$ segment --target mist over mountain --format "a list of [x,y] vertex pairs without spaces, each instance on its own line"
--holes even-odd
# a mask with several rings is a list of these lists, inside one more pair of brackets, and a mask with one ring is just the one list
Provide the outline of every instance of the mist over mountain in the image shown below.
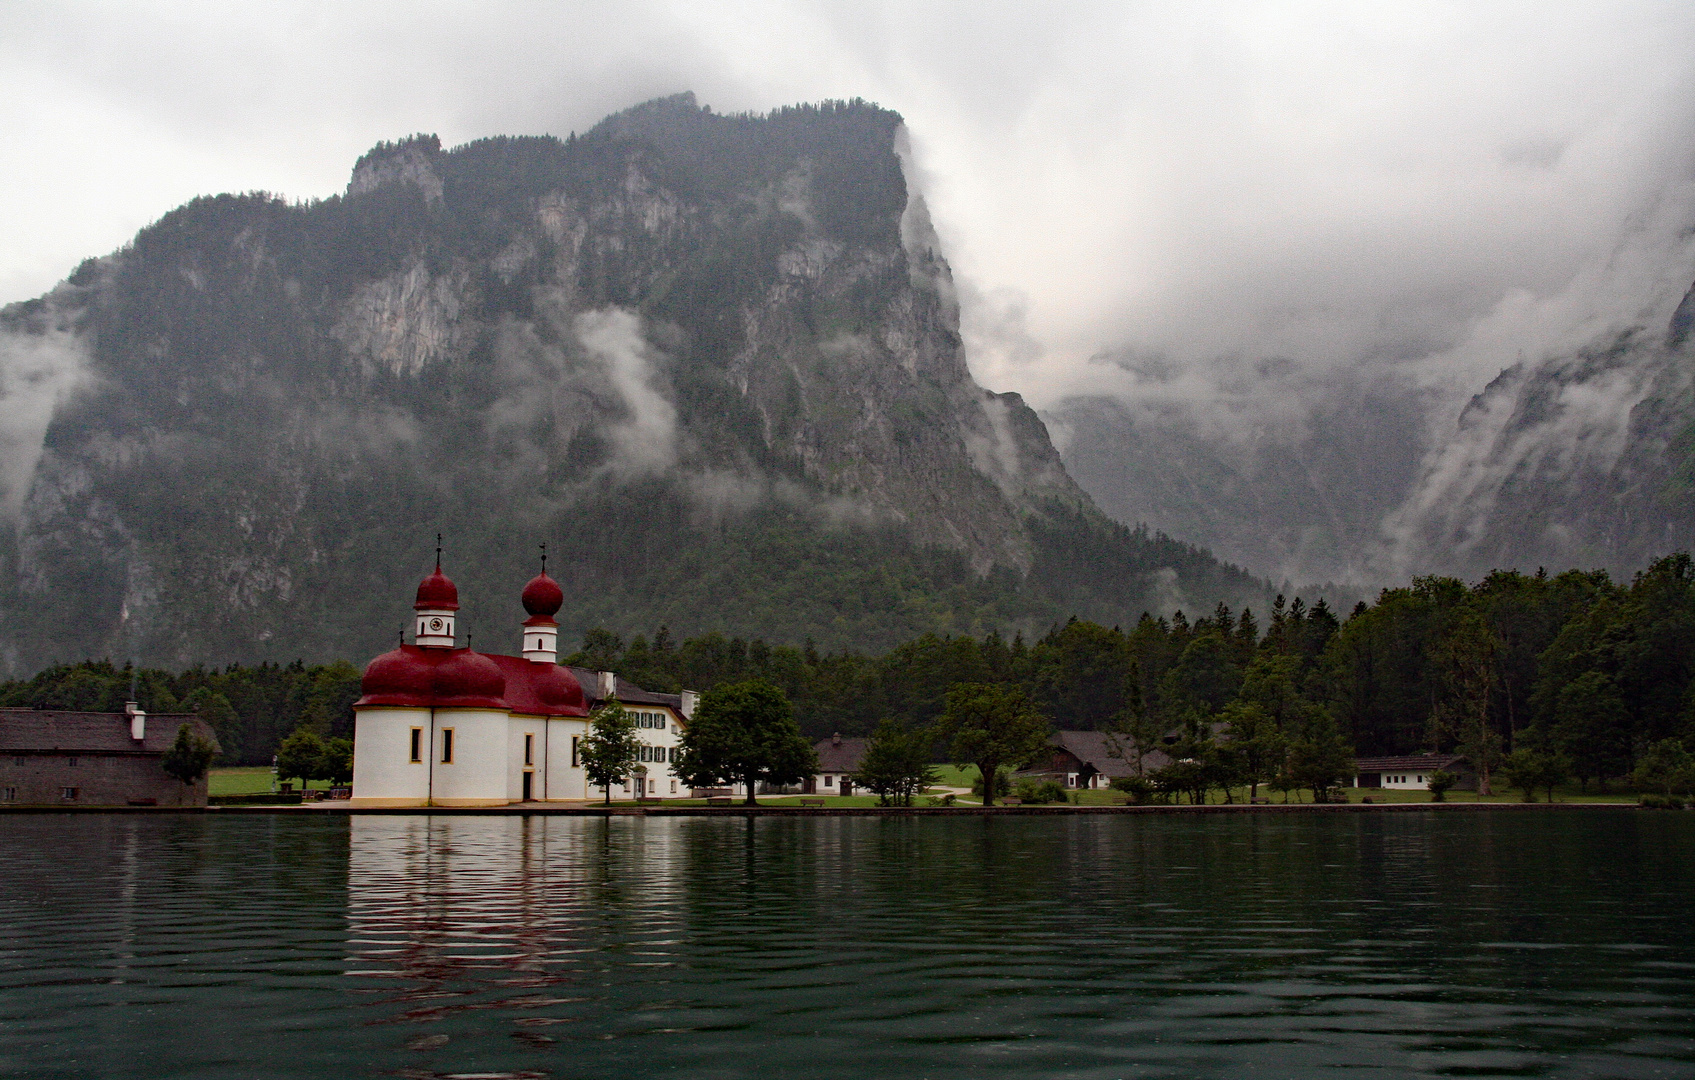
[[258,194],[203,197],[167,214],[115,254],[87,261],[53,292],[0,313],[6,530],[0,560],[0,661],[13,670],[96,655],[175,664],[367,655],[393,637],[440,530],[478,648],[510,648],[518,622],[516,595],[545,541],[568,596],[563,629],[714,631],[877,648],[919,632],[1036,629],[1072,614],[1119,623],[1150,609],[1264,601],[1264,584],[1190,546],[1111,523],[1067,475],[1042,423],[1017,395],[984,391],[966,369],[951,276],[919,194],[906,183],[900,116],[861,102],[781,109],[766,116],[718,116],[683,94],[618,113],[582,136],[493,138],[446,150],[430,135],[378,146],[357,163],[345,195],[303,204]]
[[1695,541],[1695,288],[1695,199],[1685,177],[1638,219],[1614,249],[1545,296],[1516,292],[1474,322],[1463,338],[1339,364],[1283,355],[1183,364],[1156,356],[1103,353],[1097,364],[1113,373],[1116,393],[1073,395],[1043,411],[1070,471],[1109,515],[1177,534],[1277,580],[1351,582],[1368,589],[1431,573],[1479,578],[1495,567],[1605,568],[1622,578]]

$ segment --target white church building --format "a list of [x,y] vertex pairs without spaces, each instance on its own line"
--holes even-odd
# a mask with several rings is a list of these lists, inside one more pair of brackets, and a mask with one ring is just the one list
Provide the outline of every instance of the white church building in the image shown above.
[[562,588],[544,571],[525,586],[519,599],[528,617],[520,624],[521,655],[482,654],[456,644],[457,587],[441,570],[439,552],[435,570],[417,587],[414,642],[374,658],[363,672],[362,697],[355,703],[354,806],[481,806],[603,798],[603,789],[590,787],[578,757],[591,709],[616,696],[636,721],[641,757],[622,787],[613,785],[612,798],[688,797],[670,766],[697,695],[654,694],[607,673],[558,665],[556,614],[565,602]]

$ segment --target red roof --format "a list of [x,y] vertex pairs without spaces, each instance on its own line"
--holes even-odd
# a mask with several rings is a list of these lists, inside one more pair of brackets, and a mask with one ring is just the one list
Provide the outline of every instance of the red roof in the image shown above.
[[442,572],[439,562],[434,571],[422,580],[416,593],[415,610],[440,610],[455,611],[459,609],[456,585]]
[[502,655],[492,655],[487,657],[498,665],[506,679],[506,701],[513,712],[521,714],[563,716],[587,716],[587,711],[583,689],[570,671],[562,666]]
[[521,593],[521,602],[527,613],[532,616],[550,618],[558,612],[563,605],[564,597],[562,590],[556,581],[543,572],[529,582]]
[[499,708],[532,715],[587,716],[581,687],[566,668],[516,657],[480,654],[468,649],[447,649],[403,645],[370,661],[362,678],[363,695],[355,706],[387,705],[426,708]]

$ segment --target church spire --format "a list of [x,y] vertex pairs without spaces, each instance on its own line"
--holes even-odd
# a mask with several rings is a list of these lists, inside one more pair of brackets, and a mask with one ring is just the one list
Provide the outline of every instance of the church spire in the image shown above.
[[523,656],[530,661],[551,664],[557,663],[557,642],[558,628],[554,616],[562,608],[564,597],[562,589],[546,572],[546,543],[541,545],[541,572],[526,585],[521,595],[521,603],[530,617],[523,624]]
[[441,535],[437,535],[436,565],[433,573],[423,579],[418,588],[415,600],[416,630],[415,643],[420,647],[453,648],[455,641],[455,614],[459,608],[456,585],[443,573],[441,566]]

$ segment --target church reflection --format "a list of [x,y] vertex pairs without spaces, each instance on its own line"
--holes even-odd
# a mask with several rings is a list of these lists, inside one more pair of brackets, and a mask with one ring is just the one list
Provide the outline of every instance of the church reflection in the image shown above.
[[571,1003],[562,988],[585,979],[597,983],[608,967],[663,963],[681,928],[675,894],[680,830],[632,827],[635,823],[593,818],[530,816],[355,815],[351,821],[348,877],[349,975],[373,980],[388,1022],[428,1022],[464,1012],[492,1009],[544,1009]]

